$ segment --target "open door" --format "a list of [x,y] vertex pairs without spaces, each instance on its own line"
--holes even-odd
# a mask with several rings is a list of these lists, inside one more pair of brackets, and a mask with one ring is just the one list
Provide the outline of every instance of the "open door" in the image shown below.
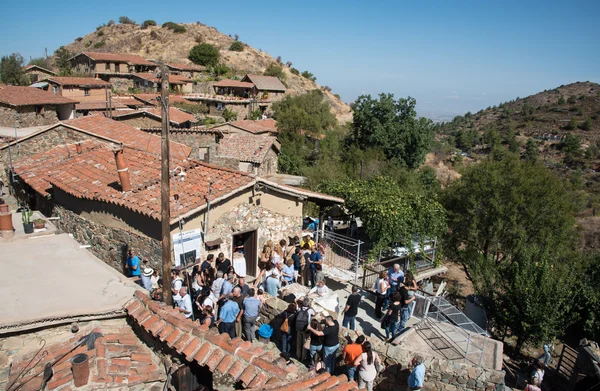
[[258,260],[257,255],[257,230],[251,231],[234,235],[232,243],[233,247],[232,249],[232,253],[242,250],[243,252],[246,263],[246,275],[256,277],[257,275],[257,264]]

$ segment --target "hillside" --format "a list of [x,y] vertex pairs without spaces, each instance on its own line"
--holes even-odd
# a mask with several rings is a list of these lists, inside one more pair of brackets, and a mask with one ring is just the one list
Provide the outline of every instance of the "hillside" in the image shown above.
[[[190,49],[198,43],[209,43],[220,49],[221,61],[234,70],[237,76],[242,77],[247,73],[253,73],[262,74],[269,65],[276,62],[275,58],[266,53],[246,45],[241,53],[228,50],[234,38],[221,33],[217,29],[199,23],[183,24],[187,30],[182,33],[176,33],[169,29],[158,26],[150,26],[143,29],[140,25],[120,24],[105,26],[94,32],[78,38],[72,43],[64,46],[73,53],[85,51],[116,52],[134,54],[138,54],[148,59],[179,63],[184,62],[189,63],[187,57]],[[352,116],[349,106],[333,95],[331,91],[304,77],[291,73],[291,68],[284,65],[283,69],[287,77],[286,83],[290,94],[299,94],[316,88],[321,89],[330,104],[332,111],[341,123],[351,122]]]

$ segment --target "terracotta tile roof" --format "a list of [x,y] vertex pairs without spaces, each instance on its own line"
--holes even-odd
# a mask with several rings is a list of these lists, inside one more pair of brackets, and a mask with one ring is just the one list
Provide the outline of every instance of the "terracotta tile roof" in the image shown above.
[[26,71],[34,69],[37,69],[50,74],[54,75],[57,73],[53,70],[51,70],[34,64],[30,64],[23,67],[23,70]]
[[[147,104],[155,106],[158,105],[158,100],[159,94],[135,94],[134,98]],[[170,103],[194,103],[180,96],[176,95],[169,95],[169,99]]]
[[203,66],[197,65],[192,65],[180,63],[169,63],[171,64],[166,64],[169,68],[182,71],[201,72],[206,70],[207,68]]
[[[133,192],[125,194],[121,193],[112,148],[105,147],[77,155],[57,166],[48,177],[52,184],[75,197],[100,201],[118,205],[160,221],[160,156],[128,148],[125,149],[124,156],[128,165]],[[194,161],[188,162],[172,158],[171,165],[184,167],[186,174],[185,181],[176,183],[177,191],[173,179],[171,183],[171,215],[174,222],[205,207],[206,203],[205,195],[208,193],[209,183],[212,179],[212,200],[235,193],[254,184],[254,178],[248,174]],[[177,204],[173,199],[176,193],[180,196]]]
[[[90,110],[106,110],[107,106],[106,101],[87,101],[76,104],[75,108],[79,111]],[[112,109],[125,109],[129,107],[113,98],[111,104]]]
[[156,66],[156,64],[149,61],[138,55],[127,54],[113,53],[87,52],[80,53],[89,57],[93,60],[103,62],[114,62],[127,63],[133,65],[139,65]]
[[273,76],[268,76],[252,74],[248,74],[241,80],[253,83],[259,91],[278,91],[285,92],[286,88],[278,78]]
[[[74,127],[95,134],[115,140],[129,147],[152,153],[160,156],[161,146],[161,141],[159,136],[149,134],[124,123],[107,118],[102,115],[90,115],[71,120],[63,121],[65,125]],[[179,143],[171,142],[171,153],[174,159],[185,159],[191,154],[191,148]]]
[[293,193],[301,195],[306,197],[309,201],[322,200],[329,201],[338,204],[344,204],[344,199],[326,194],[312,191],[294,186],[276,183],[265,179],[260,177],[260,181],[270,186],[280,189],[284,191],[290,191]]
[[257,134],[266,133],[271,133],[275,134],[278,133],[277,125],[277,121],[273,119],[265,119],[261,120],[241,120],[230,122],[230,125],[240,128],[249,132]]
[[35,88],[30,87],[12,86],[0,87],[0,102],[12,106],[48,105],[73,104],[77,103],[77,102],[68,98]]
[[[191,83],[194,81],[191,79],[183,76],[177,75],[169,75],[169,84],[182,84]],[[155,73],[135,73],[134,76],[142,79],[147,80],[153,83],[157,83],[160,81]]]
[[243,82],[236,80],[226,79],[213,83],[213,87],[229,87],[248,88],[252,88],[254,85],[251,83],[247,82]]
[[[197,121],[194,115],[188,113],[174,107],[169,107],[169,121],[177,124],[181,124],[186,122],[190,122],[195,123]],[[159,108],[146,108],[141,110],[151,114],[160,119],[162,119],[162,110]]]
[[44,79],[47,81],[52,82],[59,85],[68,86],[91,87],[106,87],[111,86],[111,83],[105,81],[97,78],[79,77],[62,77],[54,76]]
[[359,390],[357,383],[354,381],[349,381],[346,375],[332,376],[327,372],[314,376],[315,377],[304,376],[294,381],[289,381],[284,384],[279,382],[274,382],[260,386],[248,388],[248,391],[319,391],[323,390],[332,391],[352,391]]
[[131,107],[131,106],[136,107],[141,107],[148,104],[149,103],[142,102],[138,100],[131,96],[113,96],[112,99],[113,105],[116,101],[124,105]]
[[251,349],[251,343],[238,338],[230,339],[229,334],[218,334],[217,328],[210,328],[186,318],[179,312],[169,307],[165,303],[150,300],[148,296],[144,293],[137,291],[133,299],[124,306],[130,317],[151,335],[163,342],[184,356],[188,361],[207,366],[214,373],[231,377],[236,382],[240,382],[243,388],[261,387],[267,384],[287,384],[296,377],[294,363],[287,367],[283,358],[275,358],[271,352],[265,352],[262,348],[258,347]]
[[234,158],[240,161],[245,162],[262,163],[270,149],[275,143],[278,150],[279,144],[276,136],[258,135],[239,133],[225,135],[220,141],[217,147],[217,155],[224,157]]
[[[79,333],[68,339],[45,347],[45,354],[42,360],[37,360],[34,352],[15,358],[10,367],[9,372],[8,384],[12,383],[24,369],[25,377],[20,378],[15,384],[24,384],[18,389],[25,390],[40,390],[41,386],[45,364],[60,359],[53,366],[53,376],[47,384],[47,390],[71,390],[74,386],[71,365],[71,358],[78,354],[83,353],[88,354],[90,374],[86,389],[102,389],[138,386],[140,390],[149,388],[150,384],[144,386],[145,383],[152,383],[166,380],[166,374],[159,357],[138,338],[130,326],[108,328],[101,325],[95,329],[88,327],[80,330]],[[69,353],[77,344],[82,337],[93,331],[100,333],[100,337],[95,340],[93,348],[89,351],[85,344]],[[33,364],[29,365],[31,360]]]
[[122,109],[124,110],[119,110],[115,112],[112,113],[112,118],[117,118],[126,117],[130,115],[138,114],[142,114],[143,113],[141,110],[137,109]]

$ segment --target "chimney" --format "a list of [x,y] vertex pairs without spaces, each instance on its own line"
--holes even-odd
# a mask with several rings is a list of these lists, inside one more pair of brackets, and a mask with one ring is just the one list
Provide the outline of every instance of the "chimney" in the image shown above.
[[117,169],[118,174],[122,189],[123,192],[127,192],[131,191],[131,186],[129,173],[127,165],[123,153],[123,148],[121,147],[114,150],[115,158]]
[[81,154],[82,152],[82,147],[81,143],[77,143],[76,146],[76,150],[77,154]]

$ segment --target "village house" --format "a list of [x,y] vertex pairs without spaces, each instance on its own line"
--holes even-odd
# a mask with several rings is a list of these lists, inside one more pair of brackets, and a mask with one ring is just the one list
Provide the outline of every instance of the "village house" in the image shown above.
[[286,88],[281,81],[277,77],[251,74],[247,74],[242,80],[242,82],[248,82],[253,84],[253,90],[252,95],[260,100],[264,100],[275,101],[281,99],[284,95],[286,91]]
[[135,86],[132,74],[137,73],[151,73],[156,71],[158,66],[138,55],[111,53],[87,52],[83,52],[76,55],[70,59],[71,67],[78,73],[89,73],[91,76],[98,77],[112,84],[114,89],[118,91],[127,91]]
[[243,133],[257,135],[278,135],[277,121],[268,117],[267,119],[255,120],[238,120],[214,126],[211,128],[216,130],[217,129],[229,133]]
[[[137,73],[133,75],[134,89],[148,93],[149,92],[157,92],[160,88],[160,80],[155,73]],[[176,94],[183,94],[192,93],[193,85],[194,83],[192,79],[181,75],[169,75],[169,82],[170,92]]]
[[76,112],[76,116],[86,116],[92,114],[103,114],[107,116],[111,116],[111,111],[113,112],[125,109],[126,111],[130,107],[122,102],[113,98],[110,102],[102,101],[84,101],[75,105]]
[[280,151],[280,144],[275,136],[263,135],[257,135],[238,133],[226,134],[219,142],[210,149],[207,158],[208,162],[221,166],[233,168],[241,171],[262,176],[277,174],[278,158]]
[[206,67],[198,65],[194,65],[178,63],[169,63],[165,64],[168,68],[171,74],[178,75],[193,79],[201,76],[203,72],[206,72]]
[[19,128],[26,127],[49,125],[55,123],[60,120],[66,120],[74,117],[76,101],[47,91],[43,91],[32,87],[10,86],[2,86],[0,89],[0,126],[15,127]]
[[56,76],[55,72],[46,68],[36,65],[28,65],[23,67],[23,70],[26,76],[28,76],[30,81],[33,83],[51,76]]
[[50,91],[55,94],[66,97],[78,100],[79,102],[86,101],[102,101],[106,102],[107,90],[111,88],[111,84],[98,78],[84,77],[64,77],[52,76],[44,79],[32,86],[43,90]]
[[[112,112],[112,118],[116,120],[127,124],[133,127],[144,130],[151,129],[159,129],[162,125],[162,109],[159,107],[146,107],[136,110],[123,110]],[[197,123],[195,116],[174,107],[169,107],[169,117],[170,129],[187,129],[191,128],[193,124]]]

